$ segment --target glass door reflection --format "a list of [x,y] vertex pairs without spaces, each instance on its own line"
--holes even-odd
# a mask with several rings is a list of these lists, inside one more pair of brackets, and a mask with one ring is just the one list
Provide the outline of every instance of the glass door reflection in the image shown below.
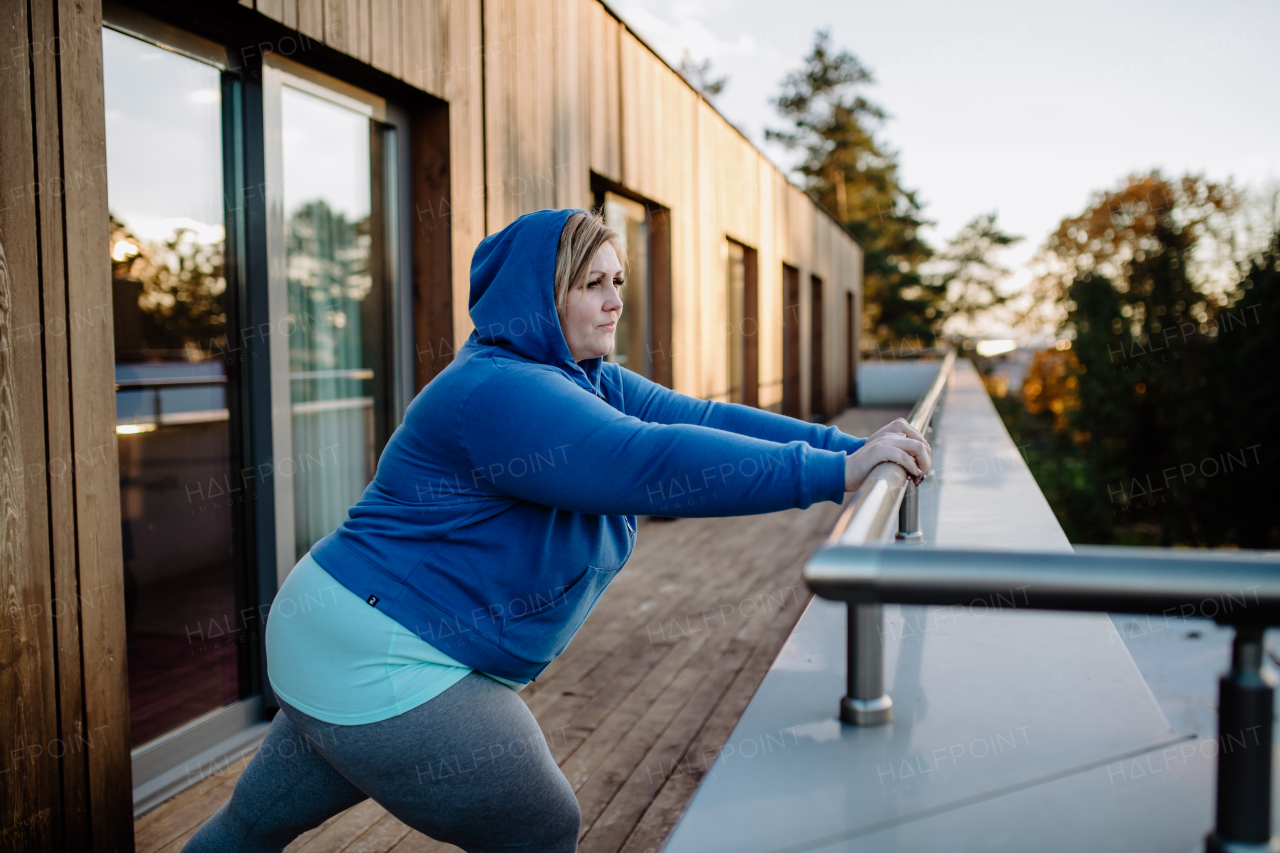
[[103,37],[116,395],[132,746],[138,746],[242,696],[247,646],[239,616],[243,597],[234,544],[238,495],[228,412],[227,318],[222,157],[221,81],[219,69],[108,29]]
[[271,281],[277,333],[272,345],[277,522],[277,571],[281,580],[312,545],[337,527],[373,477],[385,430],[385,404],[388,385],[386,349],[391,333],[385,307],[385,215],[378,201],[385,130],[365,106],[274,69],[267,102],[278,123],[278,146],[267,155],[281,189],[271,209],[282,262]]

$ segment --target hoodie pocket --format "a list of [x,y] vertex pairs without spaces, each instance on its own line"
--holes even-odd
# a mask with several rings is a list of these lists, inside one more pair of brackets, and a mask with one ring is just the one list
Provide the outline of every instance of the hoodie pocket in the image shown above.
[[589,566],[586,572],[560,596],[543,606],[528,613],[504,617],[500,642],[503,649],[522,659],[533,662],[549,661],[562,652],[576,633],[598,599],[621,568],[607,569]]

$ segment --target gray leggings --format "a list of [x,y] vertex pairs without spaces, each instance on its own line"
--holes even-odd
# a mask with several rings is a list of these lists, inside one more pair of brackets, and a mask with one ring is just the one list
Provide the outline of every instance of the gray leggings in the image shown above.
[[535,853],[573,853],[576,849],[581,817],[575,793],[552,757],[533,715],[515,692],[479,672],[472,672],[433,699],[396,717],[370,724],[347,726],[324,723],[283,703],[264,741],[236,783],[233,795],[191,838],[183,852],[280,851],[294,839],[339,812],[371,798],[413,829],[473,853],[514,850]]

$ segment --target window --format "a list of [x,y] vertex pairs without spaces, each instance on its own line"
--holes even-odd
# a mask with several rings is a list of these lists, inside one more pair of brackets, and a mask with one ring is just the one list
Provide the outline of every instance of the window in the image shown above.
[[273,335],[271,341],[274,452],[278,475],[275,480],[277,568],[281,581],[312,545],[339,526],[374,475],[377,457],[387,438],[389,379],[386,219],[384,181],[394,169],[395,130],[380,120],[386,112],[382,101],[338,85],[325,86],[302,69],[273,63],[264,70],[264,112],[267,124],[268,252],[278,263],[271,264],[269,298]]
[[667,387],[672,387],[674,370],[672,311],[672,270],[670,210],[651,200],[642,198],[626,188],[596,173],[591,174],[591,190],[594,209],[600,212],[607,225],[621,235],[625,243],[630,269],[623,295],[624,309],[616,336],[615,351],[607,358]]
[[783,268],[783,394],[782,413],[799,419],[802,413],[801,398],[801,348],[800,339],[801,287],[800,270],[784,263]]
[[118,443],[132,744],[136,746],[194,718],[244,695],[247,649],[217,639],[236,636],[228,622],[244,605],[243,574],[238,570],[236,548],[239,465],[234,462],[228,394],[238,375],[227,359],[228,301],[222,157],[222,86],[220,69],[107,29],[103,41]]
[[259,74],[226,74],[226,49],[129,14],[103,32],[118,443],[124,552],[131,719],[134,747],[191,733],[183,725],[262,691],[261,611],[299,557],[340,523],[374,475],[379,454],[412,393],[411,312],[400,245],[407,244],[406,193],[397,191],[408,118],[381,99],[311,70],[271,58]]
[[823,280],[816,275],[811,277],[811,388],[810,419],[819,422],[825,421],[827,414],[826,401],[825,352],[824,331],[825,321],[823,299]]
[[623,238],[629,268],[622,296],[624,307],[618,323],[615,348],[609,359],[645,377],[652,377],[651,328],[652,321],[650,275],[650,246],[649,221],[643,204],[607,191],[604,195],[603,213],[606,224]]
[[853,292],[845,291],[845,357],[846,383],[846,406],[857,406],[857,373],[856,320],[855,297]]
[[742,245],[728,240],[726,270],[727,306],[725,337],[727,346],[728,384],[728,402],[741,403],[745,401],[745,378],[746,358],[744,333],[746,276],[745,271],[745,253]]
[[758,337],[756,263],[756,251],[733,240],[726,240],[726,304],[727,308],[725,332],[728,379],[727,400],[731,402],[754,406],[758,405],[758,360],[757,349]]

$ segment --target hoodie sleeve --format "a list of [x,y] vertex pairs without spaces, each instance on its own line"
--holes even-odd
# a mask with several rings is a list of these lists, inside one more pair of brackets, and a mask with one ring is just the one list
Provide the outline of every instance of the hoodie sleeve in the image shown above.
[[843,502],[846,452],[816,448],[801,440],[779,443],[700,425],[647,423],[613,408],[566,378],[546,369],[504,369],[477,387],[463,404],[459,418],[460,441],[469,454],[474,476],[511,497],[571,511],[605,515],[653,514],[680,517],[706,517],[754,514],[807,506],[822,500]]
[[820,449],[852,453],[865,445],[866,439],[847,435],[834,426],[828,427],[738,404],[713,402],[689,397],[657,384],[628,369],[619,367],[624,397],[625,412],[645,422],[667,424],[690,424],[722,430],[775,442],[801,441]]

